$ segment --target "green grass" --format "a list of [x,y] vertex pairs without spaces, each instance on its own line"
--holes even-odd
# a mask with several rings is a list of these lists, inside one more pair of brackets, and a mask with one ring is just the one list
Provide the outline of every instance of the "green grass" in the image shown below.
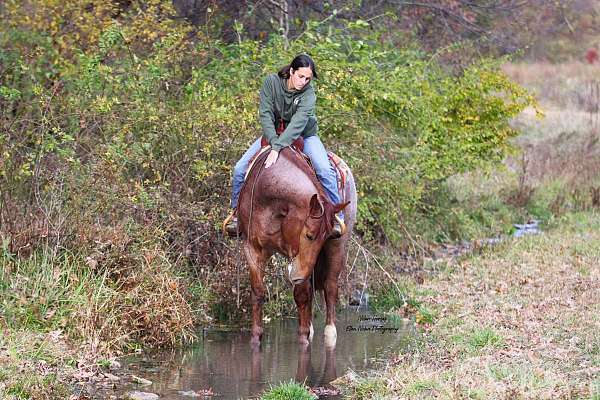
[[35,400],[64,399],[69,398],[70,392],[69,388],[66,383],[60,381],[55,373],[49,373],[45,376],[32,369],[23,370],[23,368],[9,367],[0,367],[0,398],[4,399],[25,400]]
[[360,379],[352,385],[351,390],[345,393],[345,398],[353,400],[365,400],[389,398],[390,394],[387,383],[384,379],[376,377],[372,377],[370,378]]
[[[186,295],[186,278],[177,275],[169,261],[160,254],[144,248],[136,249],[133,245],[126,250],[117,250],[96,257],[101,261],[92,263],[81,254],[63,251],[55,256],[48,251],[35,252],[28,258],[20,259],[1,257],[0,262],[5,272],[0,275],[0,314],[10,330],[25,330],[45,333],[53,331],[62,331],[75,341],[90,342],[98,341],[104,351],[126,348],[133,344],[154,345],[175,344],[193,336],[193,321],[202,319],[202,303],[206,301],[206,292],[195,287],[193,293]],[[192,313],[192,305],[197,309]]]
[[410,289],[406,288],[400,288],[400,293],[394,285],[389,284],[378,289],[370,299],[370,305],[373,310],[378,313],[385,313],[393,310],[402,308],[408,305],[416,308],[420,304],[412,294]]
[[596,380],[592,385],[592,400],[600,400],[600,379],[598,380]]
[[390,284],[382,287],[376,292],[370,301],[370,306],[375,313],[382,314],[386,314],[392,324],[397,324],[399,320],[394,320],[396,312],[407,313],[413,316],[417,324],[430,324],[434,322],[437,313],[432,309],[424,305],[419,299],[421,296],[430,295],[432,292],[424,291],[419,291],[408,286],[402,287],[398,290],[395,285]]
[[261,400],[312,400],[318,397],[308,391],[308,389],[304,386],[295,382],[287,382],[272,388],[261,396]]
[[478,351],[486,347],[502,347],[504,342],[502,337],[495,331],[492,328],[486,327],[484,328],[477,328],[472,331],[467,338],[467,342],[470,348],[474,351]]
[[[84,269],[80,268],[82,261],[68,252],[57,258],[53,258],[44,253],[36,253],[30,258],[10,263],[13,273],[0,276],[0,292],[2,296],[0,308],[9,326],[14,329],[28,329],[34,331],[45,331],[68,328],[71,324],[69,320],[75,311],[87,303],[88,288],[96,284],[97,279],[89,275]],[[7,262],[9,260],[3,259],[1,261]]]
[[407,394],[414,395],[418,396],[423,395],[437,388],[439,386],[435,380],[419,380],[409,385],[406,390],[405,390]]

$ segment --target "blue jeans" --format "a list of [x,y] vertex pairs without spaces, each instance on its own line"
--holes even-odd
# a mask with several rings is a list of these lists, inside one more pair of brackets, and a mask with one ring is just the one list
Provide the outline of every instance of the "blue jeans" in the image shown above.
[[[340,200],[337,183],[337,175],[335,170],[328,158],[326,150],[319,137],[315,135],[304,139],[304,153],[309,157],[318,177],[331,201],[335,204],[339,204]],[[236,208],[238,201],[240,191],[243,184],[246,171],[249,163],[254,154],[259,151],[260,147],[261,138],[258,138],[243,155],[234,167],[233,175],[231,205],[232,208]],[[343,214],[339,212],[340,217],[343,218]]]

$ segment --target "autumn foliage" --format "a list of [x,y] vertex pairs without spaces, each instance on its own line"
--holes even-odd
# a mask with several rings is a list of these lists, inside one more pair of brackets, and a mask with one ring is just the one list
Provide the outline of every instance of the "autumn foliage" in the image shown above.
[[[128,340],[159,344],[158,335],[172,341],[207,315],[209,304],[217,299],[230,306],[236,259],[230,243],[220,235],[218,227],[227,210],[231,167],[260,130],[256,116],[257,94],[262,78],[305,50],[317,61],[320,77],[316,83],[320,133],[327,145],[347,160],[357,177],[360,198],[358,232],[364,240],[401,247],[408,237],[445,226],[432,212],[440,186],[448,177],[502,159],[515,132],[507,122],[533,101],[529,95],[500,72],[495,61],[484,58],[451,73],[414,43],[398,49],[396,39],[370,22],[358,18],[339,27],[309,20],[298,39],[289,41],[274,33],[261,42],[246,37],[244,24],[236,24],[237,39],[229,44],[211,36],[217,18],[202,29],[177,16],[177,10],[168,1],[125,2],[97,1],[82,7],[80,1],[7,1],[0,8],[0,232],[3,262],[12,265],[41,252],[57,258],[66,251],[75,253],[81,269],[105,276],[108,285],[129,300],[123,304],[133,334]],[[148,295],[155,287],[173,295],[167,300]],[[164,322],[153,335],[144,335],[156,318]],[[193,312],[180,305],[197,304]],[[167,311],[177,306],[181,313]]]

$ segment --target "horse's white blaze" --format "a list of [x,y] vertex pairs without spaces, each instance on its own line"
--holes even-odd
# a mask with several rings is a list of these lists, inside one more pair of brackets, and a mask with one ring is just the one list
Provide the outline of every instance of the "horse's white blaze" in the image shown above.
[[292,259],[288,265],[288,278],[293,284],[293,278],[292,273],[294,273],[299,270],[300,270],[300,263],[298,257],[296,257]]
[[312,322],[310,325],[309,334],[308,340],[311,341],[312,341],[313,336],[314,334],[314,330]]
[[327,325],[324,330],[324,337],[325,345],[328,346],[335,346],[337,338],[337,333],[335,325]]

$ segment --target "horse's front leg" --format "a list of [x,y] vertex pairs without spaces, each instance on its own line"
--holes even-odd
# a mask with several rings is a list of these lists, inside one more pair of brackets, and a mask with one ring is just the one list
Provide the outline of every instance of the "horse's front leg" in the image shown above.
[[294,285],[294,298],[297,306],[299,319],[298,338],[300,344],[308,344],[311,339],[313,334],[312,319],[312,306],[313,294],[310,279],[308,279],[300,284]]
[[251,290],[252,316],[251,342],[254,346],[260,344],[263,332],[262,323],[262,306],[265,300],[265,288],[263,280],[263,272],[267,256],[261,249],[254,247],[251,243],[246,243],[244,247],[244,251],[249,266]]
[[336,304],[338,300],[338,281],[340,273],[344,266],[346,261],[346,251],[345,247],[342,243],[336,242],[324,249],[325,251],[327,269],[324,285],[324,294],[326,305],[326,325],[324,331],[324,339],[326,347],[334,347],[337,341],[336,318]]
[[337,341],[336,318],[336,309],[335,311],[338,295],[338,284],[337,277],[327,277],[324,287],[324,294],[326,305],[326,325],[324,331],[324,335],[325,345],[328,347],[334,347]]

